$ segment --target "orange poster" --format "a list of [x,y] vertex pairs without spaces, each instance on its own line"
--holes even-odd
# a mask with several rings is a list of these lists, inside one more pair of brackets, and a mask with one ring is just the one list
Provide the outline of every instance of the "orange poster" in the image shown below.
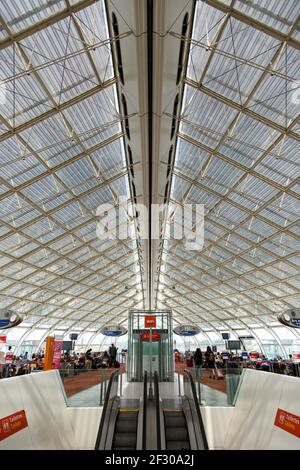
[[145,328],[156,328],[156,317],[152,315],[147,315],[149,316],[145,316]]
[[7,438],[13,434],[14,434],[27,427],[28,427],[28,424],[25,412],[26,411],[22,410],[8,416],[4,418],[0,419],[0,441]]
[[48,336],[46,340],[46,347],[44,361],[44,369],[45,371],[50,370],[54,367],[52,367],[54,356],[54,337]]
[[299,438],[300,438],[300,416],[298,416],[281,409],[278,409],[277,412],[275,419],[274,425],[279,427],[285,431],[290,433],[294,435]]

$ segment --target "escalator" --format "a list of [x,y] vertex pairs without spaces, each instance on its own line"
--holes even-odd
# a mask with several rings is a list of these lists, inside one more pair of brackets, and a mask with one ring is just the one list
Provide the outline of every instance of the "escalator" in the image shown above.
[[147,409],[146,405],[147,399],[147,375],[145,371],[144,384],[144,389],[143,396],[139,399],[122,399],[118,393],[118,388],[119,372],[115,371],[111,376],[108,386],[102,413],[99,429],[95,446],[95,450],[136,450],[145,449],[146,431],[146,417]]
[[178,408],[172,409],[163,409],[164,421],[165,432],[166,450],[190,450],[190,443],[189,438],[186,418],[182,409]]
[[138,415],[139,413],[139,408],[129,407],[131,408],[122,408],[120,407],[116,418],[114,434],[113,438],[112,449],[117,450],[135,450],[137,447]]
[[184,370],[184,397],[176,398],[161,399],[159,392],[159,382],[157,374],[154,375],[154,382],[157,416],[157,449],[162,450],[208,450],[208,445],[196,392],[194,381],[189,371]]

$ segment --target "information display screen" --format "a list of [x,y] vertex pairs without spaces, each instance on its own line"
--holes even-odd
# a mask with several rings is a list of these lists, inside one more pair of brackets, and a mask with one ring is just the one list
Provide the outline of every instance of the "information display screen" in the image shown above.
[[237,350],[241,349],[241,342],[237,340],[229,340],[228,343],[228,349],[233,350]]

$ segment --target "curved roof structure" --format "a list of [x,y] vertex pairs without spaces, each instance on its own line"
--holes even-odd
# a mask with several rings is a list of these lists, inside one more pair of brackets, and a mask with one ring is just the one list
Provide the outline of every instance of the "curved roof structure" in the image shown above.
[[[280,345],[285,336],[276,316],[286,309],[300,307],[300,227],[300,111],[300,5],[298,1],[272,0],[171,0],[142,1],[128,0],[38,0],[15,2],[0,0],[1,10],[0,27],[0,219],[0,308],[14,310],[26,316],[16,337],[18,346],[34,332],[41,342],[49,332],[65,336],[76,331],[91,343],[105,323],[126,323],[128,310],[134,308],[171,308],[176,322],[193,322],[200,326],[204,340],[210,341],[222,331],[252,335],[261,343],[260,330]],[[168,228],[185,208],[199,204],[204,209],[204,246],[198,250],[186,249],[185,240],[167,236]],[[151,211],[151,203],[162,204],[159,239],[147,240],[142,234],[142,203]],[[116,208],[116,238],[112,221],[105,226],[106,238],[99,237],[102,217],[113,213]],[[300,333],[286,330],[286,335],[300,345]],[[149,27],[149,7],[153,21]],[[131,205],[120,203],[120,196]]]

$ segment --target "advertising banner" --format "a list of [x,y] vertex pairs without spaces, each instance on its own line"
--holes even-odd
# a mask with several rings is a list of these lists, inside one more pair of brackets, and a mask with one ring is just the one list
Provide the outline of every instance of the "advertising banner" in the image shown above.
[[10,351],[8,351],[5,356],[5,362],[9,364],[9,363],[13,362],[14,356],[12,352]]
[[5,344],[6,342],[6,338],[8,337],[4,336],[0,336],[0,344]]
[[55,340],[54,343],[54,351],[53,355],[52,368],[57,369],[61,368],[60,367],[61,361],[61,354],[62,350],[63,342],[62,340]]
[[292,434],[299,438],[300,438],[300,416],[290,413],[282,409],[278,409],[277,412],[274,423],[274,425],[282,429],[287,432]]
[[1,441],[18,432],[27,427],[28,427],[28,424],[25,412],[24,410],[21,410],[1,419],[0,420],[0,441]]
[[300,353],[293,353],[292,356],[292,360],[297,363],[300,363]]
[[159,341],[160,337],[161,336],[157,333],[152,333],[152,335],[150,335],[150,333],[143,332],[145,333],[141,333],[141,340],[144,341],[150,341],[150,336],[152,340],[154,342]]

